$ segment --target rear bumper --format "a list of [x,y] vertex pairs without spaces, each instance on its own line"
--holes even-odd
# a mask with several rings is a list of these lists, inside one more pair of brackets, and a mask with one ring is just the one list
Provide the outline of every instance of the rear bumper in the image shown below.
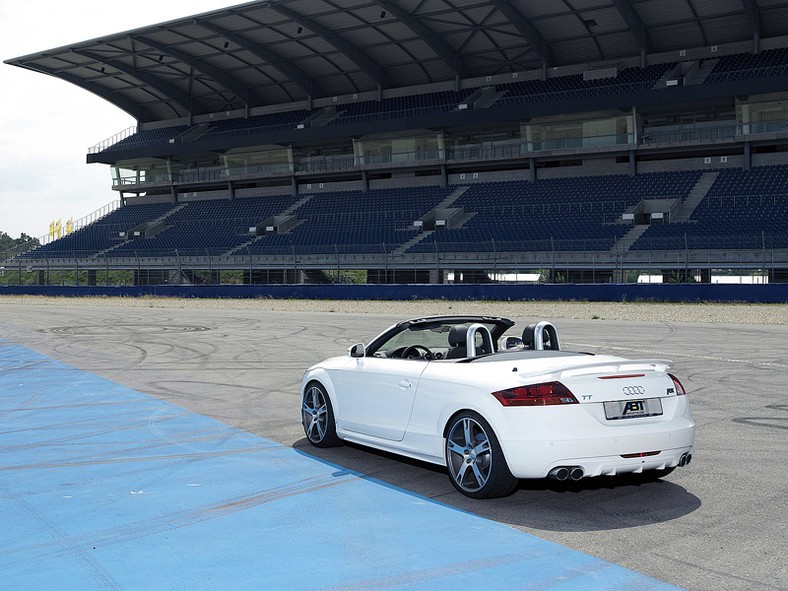
[[[691,451],[694,444],[695,426],[690,419],[679,419],[660,426],[658,430],[626,434],[619,432],[613,436],[542,440],[510,440],[500,441],[510,470],[516,478],[545,478],[553,468],[561,466],[578,466],[582,468],[585,476],[611,475],[669,468],[677,466],[683,454]],[[624,458],[624,454],[636,454],[656,451],[660,453],[646,457]]]

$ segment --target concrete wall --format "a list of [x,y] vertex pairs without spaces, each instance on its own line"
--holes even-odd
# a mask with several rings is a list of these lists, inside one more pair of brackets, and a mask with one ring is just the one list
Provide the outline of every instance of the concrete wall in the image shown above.
[[693,284],[684,285],[676,284],[532,285],[498,285],[482,284],[448,285],[294,285],[193,286],[179,286],[171,285],[136,287],[0,287],[0,295],[30,295],[75,297],[102,296],[137,297],[147,295],[167,297],[226,298],[281,298],[357,300],[411,300],[427,299],[516,301],[538,300],[557,301],[630,301],[709,302],[788,303],[788,284],[747,285]]

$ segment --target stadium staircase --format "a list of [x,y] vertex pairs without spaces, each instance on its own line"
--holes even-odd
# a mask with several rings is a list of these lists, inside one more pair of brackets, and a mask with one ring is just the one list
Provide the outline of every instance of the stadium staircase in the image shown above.
[[[470,187],[468,185],[459,187],[436,206],[425,218],[437,211],[446,210],[451,209],[454,202],[460,198]],[[420,233],[392,251],[392,255],[401,255],[406,252],[409,248],[417,244],[426,239],[434,233],[434,230],[427,230]],[[463,222],[470,218],[474,214],[469,214]]]
[[[670,223],[688,223],[692,214],[708,193],[719,175],[719,171],[703,172],[689,194],[670,213]],[[628,252],[641,236],[650,228],[650,224],[636,224],[625,234],[616,241],[610,252],[614,254]]]
[[648,229],[650,225],[644,224],[640,224],[634,226],[625,234],[619,239],[618,239],[610,250],[611,254],[627,253],[632,246]]
[[127,243],[129,239],[133,238],[134,232],[141,232],[144,236],[149,232],[153,235],[165,229],[164,224],[165,220],[170,216],[185,208],[189,204],[183,203],[170,209],[155,219],[137,226],[126,231],[126,239],[108,248],[98,252],[93,257],[100,258],[104,256]]
[[717,170],[712,172],[704,172],[687,197],[675,211],[671,213],[671,222],[687,222],[692,214],[708,193],[719,175]]
[[706,59],[708,60],[703,60],[698,64],[697,68],[693,68],[684,78],[684,85],[686,86],[703,84],[714,69],[719,61],[718,59]]
[[212,131],[215,128],[209,124],[199,124],[191,127],[174,138],[174,141],[183,143],[196,141]]
[[[255,236],[224,253],[223,256],[231,256],[236,255],[267,236],[264,234],[257,234]],[[280,218],[286,218],[294,215],[297,210],[311,200],[315,195],[308,195],[294,203],[275,217]],[[290,228],[290,230],[300,225],[301,221],[296,221]],[[260,222],[265,224],[265,219]]]
[[508,92],[505,90],[498,91],[495,86],[487,86],[478,89],[461,103],[458,106],[458,110],[471,109],[477,110],[486,109],[492,106],[503,96]]
[[302,122],[303,123],[298,124],[298,128],[313,128],[322,127],[327,125],[339,117],[341,114],[334,105],[315,112]]

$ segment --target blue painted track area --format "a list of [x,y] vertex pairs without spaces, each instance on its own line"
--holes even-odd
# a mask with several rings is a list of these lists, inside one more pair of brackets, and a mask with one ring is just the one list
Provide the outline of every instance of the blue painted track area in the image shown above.
[[676,587],[485,519],[446,506],[298,453],[290,447],[261,438],[68,366],[14,344],[0,341],[0,589],[21,590],[318,590],[424,589],[543,590],[668,590]]

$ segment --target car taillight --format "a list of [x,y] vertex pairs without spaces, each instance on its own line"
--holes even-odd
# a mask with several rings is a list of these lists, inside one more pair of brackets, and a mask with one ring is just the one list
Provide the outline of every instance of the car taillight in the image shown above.
[[558,381],[524,386],[520,386],[491,393],[504,406],[538,406],[572,404],[578,404],[578,401],[568,388]]
[[669,373],[668,375],[672,380],[675,386],[677,396],[682,396],[687,394],[683,386],[677,377]]

